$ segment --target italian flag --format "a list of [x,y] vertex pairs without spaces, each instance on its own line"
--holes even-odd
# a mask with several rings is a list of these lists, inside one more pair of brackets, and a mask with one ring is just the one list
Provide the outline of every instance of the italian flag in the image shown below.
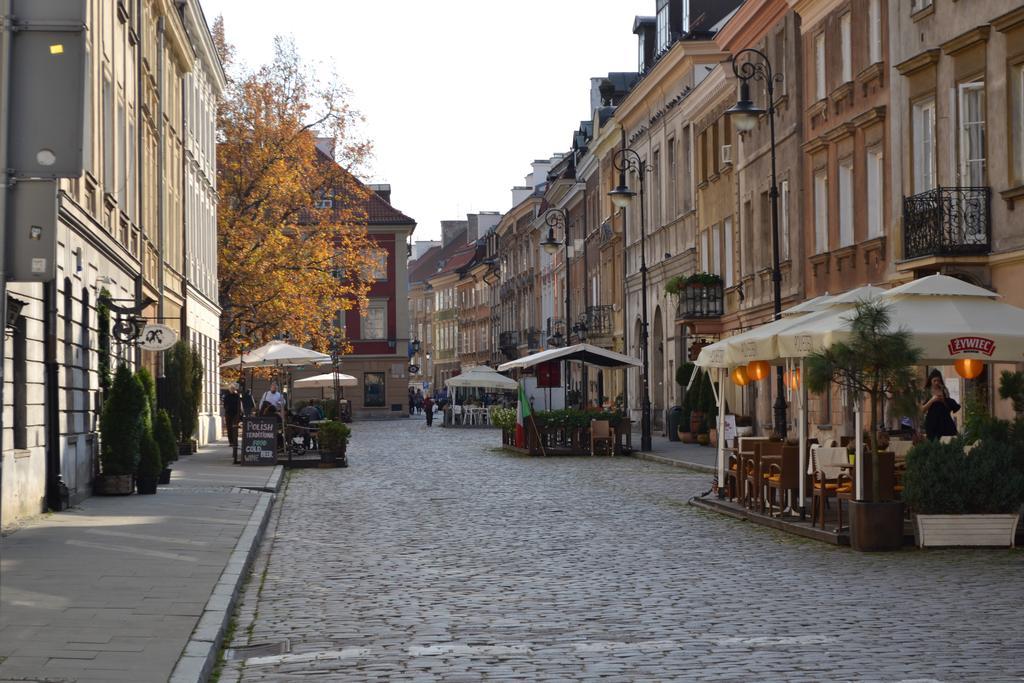
[[525,421],[532,413],[529,402],[525,393],[524,387],[521,382],[519,385],[519,406],[517,412],[517,420],[515,434],[515,443],[518,448],[526,448],[526,436]]

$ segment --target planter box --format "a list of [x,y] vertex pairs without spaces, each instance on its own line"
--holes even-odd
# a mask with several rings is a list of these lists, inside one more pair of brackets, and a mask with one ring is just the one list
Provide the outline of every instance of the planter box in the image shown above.
[[131,495],[135,488],[134,475],[101,475],[96,477],[93,483],[93,491],[94,495]]
[[903,534],[903,503],[896,501],[875,502],[849,501],[850,525],[850,545],[856,551],[894,551],[902,548]]
[[919,515],[915,515],[915,534],[918,547],[994,546],[999,547],[1014,547],[1014,540],[1019,518],[1019,514],[973,514],[951,515]]

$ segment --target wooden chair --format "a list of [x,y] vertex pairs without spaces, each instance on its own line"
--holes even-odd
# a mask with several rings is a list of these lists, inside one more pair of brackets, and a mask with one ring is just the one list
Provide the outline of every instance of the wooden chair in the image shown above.
[[740,493],[741,489],[740,484],[740,465],[741,459],[738,452],[726,449],[728,453],[727,468],[725,471],[725,480],[724,484],[727,497],[734,500],[739,501],[741,497]]
[[777,497],[780,517],[785,507],[785,492],[799,488],[800,475],[799,466],[799,447],[786,445],[782,450],[780,463],[772,462],[768,465],[768,475],[766,480],[767,490],[768,511],[769,515],[773,515],[774,501]]
[[608,420],[591,420],[590,429],[590,452],[592,456],[596,454],[597,449],[604,448],[607,455],[613,455],[615,448],[615,437]]
[[820,514],[820,528],[825,529],[825,516],[828,498],[835,498],[840,485],[841,464],[848,462],[847,451],[842,447],[821,447],[811,450],[813,476],[812,483],[812,527]]

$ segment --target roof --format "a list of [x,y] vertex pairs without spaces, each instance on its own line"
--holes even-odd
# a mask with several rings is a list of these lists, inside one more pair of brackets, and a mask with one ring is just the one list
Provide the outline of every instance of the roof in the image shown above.
[[368,217],[368,224],[373,225],[397,225],[401,224],[416,225],[416,221],[395,208],[381,196],[375,192],[371,191],[371,196],[367,201],[365,207]]
[[437,272],[437,261],[443,249],[439,246],[433,246],[423,253],[420,257],[409,264],[408,277],[410,283],[423,282],[429,277],[433,275]]

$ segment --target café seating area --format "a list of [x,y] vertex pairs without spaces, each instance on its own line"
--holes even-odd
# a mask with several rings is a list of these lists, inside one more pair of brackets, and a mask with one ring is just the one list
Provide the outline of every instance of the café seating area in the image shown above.
[[[803,536],[843,545],[848,544],[849,524],[848,502],[857,497],[857,469],[853,457],[854,445],[848,437],[819,444],[815,438],[808,441],[807,468],[801,473],[799,446],[763,437],[740,437],[732,447],[726,448],[727,465],[720,498],[712,496],[698,500],[698,504],[740,518],[791,531]],[[906,455],[913,444],[908,440],[892,439],[878,458],[879,495],[884,500],[899,500],[902,491],[901,478]],[[863,451],[863,490],[871,491],[873,466],[870,448],[865,444]],[[803,477],[806,496],[801,515],[800,494],[800,479]],[[912,536],[908,525],[905,535]]]

